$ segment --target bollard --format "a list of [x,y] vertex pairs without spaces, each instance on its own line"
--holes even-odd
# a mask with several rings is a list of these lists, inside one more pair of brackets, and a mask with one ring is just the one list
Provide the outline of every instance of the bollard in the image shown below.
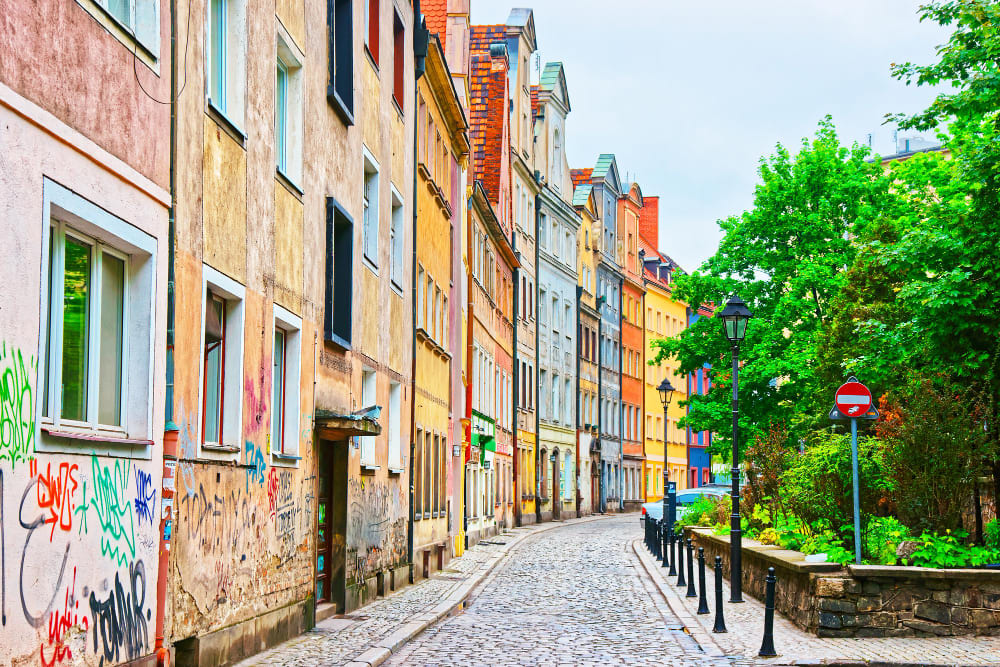
[[684,563],[684,554],[683,531],[681,535],[676,537],[677,547],[677,577],[676,585],[679,587],[685,586],[686,582],[685,580]]
[[663,528],[662,522],[658,522],[655,530],[653,534],[653,550],[656,560],[662,559],[662,552],[661,554],[659,535]]
[[672,564],[670,564],[669,535],[672,528],[671,524],[668,522],[664,516],[664,528],[660,536],[660,547],[663,553],[662,564],[662,568],[666,568]]
[[649,540],[649,530],[648,519],[647,515],[643,514],[642,519],[644,530],[644,545],[648,548],[650,543]]
[[706,614],[711,613],[707,604],[706,592],[705,588],[706,584],[705,565],[704,548],[698,547],[698,554],[699,582],[699,606],[697,612],[699,614]]
[[688,580],[687,585],[687,589],[685,597],[698,597],[695,588],[693,562],[694,558],[693,553],[693,543],[690,537],[686,541],[687,554],[686,552],[687,562],[687,576]]
[[758,656],[765,657],[773,657],[777,655],[774,647],[773,636],[773,628],[776,578],[774,567],[769,567],[766,579],[766,589],[764,627],[764,633],[762,645]]
[[676,561],[675,544],[676,546],[676,534],[672,531],[668,531],[669,543],[669,549],[671,556],[670,560],[668,576],[676,576],[677,572],[675,567]]
[[714,568],[715,572],[715,602],[716,608],[715,621],[713,629],[713,633],[727,633],[727,631],[724,620],[722,603],[723,599],[722,574],[722,560],[721,556],[716,556]]

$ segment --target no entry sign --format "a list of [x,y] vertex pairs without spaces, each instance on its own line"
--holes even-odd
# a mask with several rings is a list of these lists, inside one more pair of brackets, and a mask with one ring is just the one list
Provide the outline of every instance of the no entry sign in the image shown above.
[[830,419],[878,419],[878,412],[873,403],[872,395],[869,389],[852,376],[835,392],[835,406],[830,414]]

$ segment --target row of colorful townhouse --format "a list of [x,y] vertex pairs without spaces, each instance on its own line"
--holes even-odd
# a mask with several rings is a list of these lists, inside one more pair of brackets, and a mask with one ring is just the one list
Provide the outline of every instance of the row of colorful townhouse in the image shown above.
[[[668,471],[682,488],[708,481],[707,436],[680,429],[681,397],[707,388],[707,371],[683,379],[670,364],[648,366],[653,338],[675,335],[694,317],[711,315],[671,298],[671,280],[678,267],[658,248],[658,200],[621,181],[614,155],[601,155],[593,169],[569,170],[565,147],[570,102],[564,66],[550,61],[532,78],[536,39],[532,10],[515,8],[504,25],[471,26],[469,0],[237,0],[0,0],[0,204],[4,262],[0,263],[0,663],[163,663],[171,653],[178,664],[228,664],[438,571],[475,542],[515,525],[633,508],[659,496],[666,438]],[[665,424],[655,388],[665,376],[679,389]]]

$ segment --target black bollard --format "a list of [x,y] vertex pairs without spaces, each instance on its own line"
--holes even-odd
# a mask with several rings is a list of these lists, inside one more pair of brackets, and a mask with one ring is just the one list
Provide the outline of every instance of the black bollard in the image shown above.
[[713,629],[713,633],[726,633],[727,631],[724,620],[722,600],[723,602],[722,571],[722,560],[721,556],[716,556],[714,568],[715,572],[715,603],[716,607],[715,622]]
[[762,645],[758,656],[765,657],[773,657],[777,655],[774,647],[773,636],[773,628],[776,578],[774,568],[770,566],[766,580],[765,616],[764,619],[764,633]]
[[660,536],[660,547],[663,553],[662,563],[662,567],[666,568],[671,565],[670,561],[669,534],[672,529],[671,525],[664,517],[664,528]]
[[669,549],[671,557],[670,560],[668,576],[677,576],[676,566],[676,555],[675,551],[676,539],[676,534],[672,531],[668,531],[669,543]]
[[686,552],[687,562],[687,576],[688,580],[687,585],[687,589],[685,597],[697,597],[694,580],[694,573],[693,562],[694,558],[693,551],[693,543],[690,537],[686,541],[687,554]]
[[677,577],[676,585],[679,587],[685,586],[684,555],[683,530],[680,535],[676,537],[677,547]]
[[644,543],[647,548],[649,547],[649,534],[648,517],[643,513],[642,520],[644,531]]
[[697,612],[699,614],[706,614],[711,613],[707,604],[706,592],[705,588],[706,584],[705,565],[704,548],[698,547],[698,554],[699,582],[699,606]]

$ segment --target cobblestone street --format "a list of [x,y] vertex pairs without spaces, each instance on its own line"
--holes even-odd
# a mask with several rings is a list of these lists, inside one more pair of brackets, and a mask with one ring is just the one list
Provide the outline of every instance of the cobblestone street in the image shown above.
[[610,519],[567,526],[532,537],[518,548],[516,555],[491,574],[474,594],[464,612],[439,622],[391,657],[386,665],[535,665],[660,664],[683,665],[730,664],[708,658],[648,584],[648,579],[632,554],[630,542],[641,533],[636,513]]

